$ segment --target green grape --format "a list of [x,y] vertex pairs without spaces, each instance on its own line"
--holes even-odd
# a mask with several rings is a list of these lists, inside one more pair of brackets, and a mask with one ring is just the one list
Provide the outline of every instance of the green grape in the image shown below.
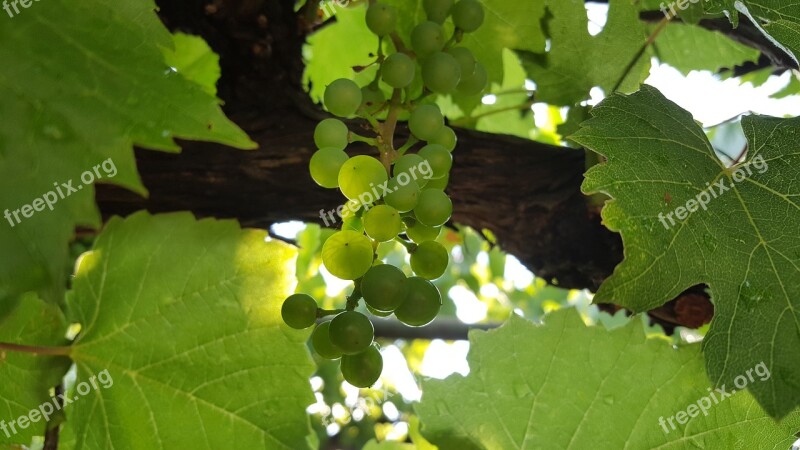
[[342,78],[334,81],[326,88],[324,95],[324,103],[329,112],[340,117],[349,117],[355,114],[362,102],[362,95],[361,90],[356,83],[351,80]]
[[445,247],[435,241],[425,241],[417,246],[415,250],[411,253],[410,260],[411,267],[415,274],[423,278],[431,280],[438,278],[443,275],[447,267],[449,260],[449,255]]
[[395,10],[392,6],[382,3],[374,3],[368,7],[366,15],[366,22],[369,29],[375,34],[379,36],[385,36],[395,31],[397,20],[397,14]]
[[329,331],[330,329],[330,321],[326,321],[318,325],[313,332],[311,338],[312,347],[321,358],[333,360],[342,357],[342,351],[331,342]]
[[444,47],[446,40],[445,33],[443,27],[437,23],[430,21],[426,21],[416,26],[412,32],[411,37],[411,45],[418,58],[424,58],[433,53],[441,51]]
[[347,154],[340,149],[330,147],[321,149],[313,154],[309,164],[309,169],[312,179],[321,186],[327,188],[335,188],[339,186],[338,178],[340,170],[343,165],[349,158]]
[[[342,165],[338,175],[338,184],[343,194],[349,199],[358,199],[366,203],[371,203],[377,199],[371,191],[376,190],[378,186],[388,181],[388,176],[384,167],[381,162],[372,157],[364,155],[359,155],[349,159]],[[364,200],[368,197],[371,198],[371,201]]]
[[396,160],[393,171],[395,178],[399,178],[405,173],[413,180],[415,180],[420,187],[424,187],[428,180],[420,171],[427,163],[421,156],[414,154],[405,154]]
[[421,192],[417,207],[413,210],[417,220],[428,226],[434,227],[442,225],[450,218],[452,211],[452,203],[448,196],[442,190],[436,189],[426,189]]
[[343,355],[341,363],[341,371],[345,381],[356,387],[362,388],[366,388],[370,387],[379,379],[383,369],[383,358],[376,346],[371,346],[365,351],[355,355]]
[[281,310],[281,314],[284,322],[289,326],[296,329],[304,329],[309,327],[315,323],[317,315],[317,303],[312,297],[306,294],[293,294],[284,301]]
[[371,84],[362,88],[362,107],[371,114],[373,114],[378,111],[386,100],[385,94],[383,92],[376,84]]
[[461,69],[461,74],[462,78],[467,78],[472,76],[475,72],[477,65],[477,61],[472,52],[465,47],[454,47],[445,51],[452,55],[458,62]]
[[[395,177],[389,180],[388,188],[391,192],[384,197],[385,203],[402,213],[410,211],[417,205],[420,189],[418,183],[409,176]],[[401,183],[402,180],[405,184]]]
[[423,5],[428,20],[441,24],[443,23],[450,14],[450,12],[454,4],[454,0],[424,0]]
[[457,137],[453,129],[449,127],[445,126],[434,136],[430,139],[428,141],[429,144],[436,144],[442,146],[450,152],[454,150],[457,144]]
[[387,317],[391,316],[393,313],[393,311],[386,311],[388,312],[379,311],[375,309],[368,305],[367,306],[367,310],[372,314],[375,316],[384,318]]
[[354,218],[360,218],[362,209],[361,203],[357,200],[348,200],[342,207],[340,216],[344,221],[351,220]]
[[381,75],[384,82],[394,88],[404,88],[410,85],[414,78],[416,70],[416,63],[407,54],[397,52],[386,58],[381,67]]
[[441,94],[445,94],[453,92],[456,88],[461,78],[461,70],[460,65],[456,59],[451,54],[443,52],[436,52],[429,56],[422,64],[422,75],[424,83],[431,91]]
[[429,181],[425,188],[426,189],[436,189],[445,190],[449,183],[449,174],[443,177]]
[[438,106],[437,105],[422,105],[418,107],[412,112],[408,122],[409,130],[418,138],[426,141],[436,136],[444,126],[444,118]]
[[335,148],[339,150],[344,150],[348,144],[348,140],[349,131],[346,125],[338,119],[328,118],[320,122],[315,129],[314,138],[316,144],[318,148]]
[[477,63],[475,73],[470,77],[461,80],[457,88],[458,92],[465,95],[477,95],[483,92],[488,83],[488,75],[484,67],[481,63]]
[[356,231],[344,230],[335,233],[326,240],[322,249],[322,261],[329,272],[339,278],[346,280],[354,280],[364,275],[371,266],[373,261],[373,249],[371,241],[364,235]]
[[418,244],[428,241],[432,241],[437,239],[441,232],[442,228],[441,226],[435,227],[429,227],[416,220],[412,225],[407,228],[406,233],[411,240]]
[[395,209],[390,206],[384,205],[377,205],[365,213],[364,218],[364,228],[367,234],[373,239],[380,242],[385,242],[395,238],[402,230],[402,223],[400,215]]
[[357,216],[352,216],[342,220],[342,230],[348,230],[355,231],[360,233],[364,233],[364,227],[362,218]]
[[343,354],[350,355],[362,352],[368,348],[372,342],[374,337],[374,331],[372,323],[364,314],[354,311],[346,311],[337,315],[330,323],[329,337],[332,343],[341,350]]
[[454,24],[460,29],[468,33],[477,30],[482,24],[484,20],[484,12],[483,7],[478,0],[459,0],[452,9],[452,15]]
[[422,326],[428,324],[437,316],[442,304],[441,296],[437,288],[429,281],[419,277],[409,277],[406,281],[408,288],[408,292],[404,301],[401,305],[395,312],[395,316],[402,322],[411,326]]
[[393,311],[399,307],[404,300],[406,295],[405,274],[398,268],[389,264],[380,264],[372,267],[364,276],[361,282],[361,292],[367,305],[378,311],[384,312]]
[[453,156],[444,147],[436,144],[429,144],[421,149],[417,154],[428,161],[433,172],[432,177],[434,180],[447,176],[452,166]]

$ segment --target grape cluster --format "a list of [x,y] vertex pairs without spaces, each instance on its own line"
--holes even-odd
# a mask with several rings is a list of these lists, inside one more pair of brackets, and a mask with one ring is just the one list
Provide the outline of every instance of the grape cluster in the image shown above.
[[[322,249],[322,262],[335,277],[355,282],[344,310],[322,310],[312,296],[294,293],[282,305],[282,320],[291,327],[301,330],[315,325],[319,318],[334,315],[333,320],[318,323],[311,337],[312,347],[321,358],[341,360],[341,371],[346,381],[357,387],[369,387],[377,381],[383,368],[382,358],[374,339],[374,328],[368,316],[355,310],[362,298],[370,314],[381,317],[392,315],[409,326],[425,326],[436,317],[442,304],[441,294],[431,281],[443,275],[449,262],[449,252],[436,240],[452,212],[452,203],[445,192],[457,142],[455,131],[448,127],[438,106],[426,101],[432,94],[481,95],[487,84],[487,72],[469,49],[458,45],[465,33],[476,31],[484,20],[484,9],[478,0],[423,0],[428,20],[417,25],[411,33],[408,48],[396,31],[397,13],[391,5],[378,2],[370,4],[366,16],[366,26],[380,38],[376,64],[378,68],[374,81],[363,87],[348,79],[339,79],[328,85],[324,94],[324,105],[332,115],[342,118],[359,117],[366,120],[374,137],[356,134],[341,119],[329,118],[319,123],[313,136],[318,149],[309,163],[311,178],[322,187],[340,190],[348,200],[339,210],[342,221],[341,229],[326,239]],[[378,244],[389,241],[401,242],[410,254],[410,266],[415,276],[407,276],[400,268],[381,262],[377,256]],[[368,143],[377,149],[378,157],[362,155],[350,156],[344,151],[353,142]],[[411,135],[404,145],[394,148],[394,133],[399,118],[406,118]],[[452,37],[447,38],[444,25],[450,17],[455,27]],[[384,55],[385,42],[391,42],[394,52]]]

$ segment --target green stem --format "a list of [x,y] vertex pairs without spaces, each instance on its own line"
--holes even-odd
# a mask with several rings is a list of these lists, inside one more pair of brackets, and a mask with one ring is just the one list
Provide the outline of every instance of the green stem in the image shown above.
[[69,356],[71,352],[71,347],[67,346],[54,347],[38,346],[32,346],[19,344],[0,342],[0,350],[8,350],[16,352],[28,353],[40,355],[57,356]]
[[476,121],[484,117],[504,112],[511,111],[528,109],[535,103],[535,99],[531,99],[522,104],[512,106],[504,107],[496,109],[472,116],[462,118],[452,122],[452,125],[458,126],[462,126],[470,122]]
[[337,315],[342,312],[344,312],[347,310],[343,309],[339,309],[329,310],[317,308],[317,318],[322,318],[328,316]]
[[417,138],[412,135],[408,139],[404,145],[398,149],[397,148],[397,153],[398,157],[402,156],[414,145],[419,142],[420,142],[418,138]]
[[623,71],[622,75],[612,89],[611,93],[618,91],[618,90],[633,68],[640,59],[646,50],[656,39],[670,21],[672,17],[664,17],[657,26],[637,52],[636,54]]
[[417,248],[417,244],[405,240],[397,236],[394,240],[401,244],[406,248],[409,253],[411,253],[415,252]]
[[362,297],[360,285],[361,283],[361,278],[354,280],[354,289],[352,293],[346,298],[347,302],[346,303],[346,311],[350,311],[354,310],[357,306],[359,301]]
[[348,136],[350,136],[348,140],[350,143],[355,142],[363,142],[368,144],[372,146],[377,146],[377,138],[371,138],[364,136],[358,134],[351,131]]

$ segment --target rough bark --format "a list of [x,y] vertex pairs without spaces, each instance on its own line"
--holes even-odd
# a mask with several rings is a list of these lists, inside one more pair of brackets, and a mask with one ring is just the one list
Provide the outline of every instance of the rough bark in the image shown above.
[[[316,122],[325,116],[317,105],[311,103],[301,84],[303,65],[301,54],[306,35],[319,25],[313,10],[294,12],[294,0],[158,0],[162,18],[169,28],[203,36],[221,57],[222,78],[217,86],[227,114],[259,144],[259,150],[243,152],[208,143],[182,142],[183,154],[175,155],[136,150],[141,176],[151,195],[145,199],[115,187],[102,186],[97,193],[103,215],[125,215],[142,208],[155,212],[191,209],[196,215],[239,219],[244,225],[266,228],[272,223],[294,219],[320,222],[320,211],[334,209],[342,200],[338,192],[317,187],[307,174],[307,163],[314,149],[311,137]],[[588,206],[579,189],[585,167],[583,151],[550,146],[521,139],[457,129],[459,140],[449,191],[455,203],[453,222],[493,231],[503,249],[516,256],[537,275],[563,287],[595,289],[622,258],[621,240],[602,226],[596,208]],[[718,21],[704,21],[702,26],[727,33],[761,50],[776,67],[786,67],[786,62],[745,25],[735,30]],[[708,321],[710,303],[700,308],[675,308],[683,296],[651,314],[663,323]],[[680,318],[683,313],[699,309],[698,317]]]
[[[290,1],[240,2],[220,1],[205,7],[201,1],[179,2],[161,0],[161,14],[169,27],[202,35],[221,56],[222,76],[219,85],[220,96],[225,100],[226,113],[259,144],[259,150],[242,152],[207,143],[182,142],[183,153],[176,155],[137,150],[139,170],[150,195],[146,200],[119,188],[103,187],[97,193],[103,214],[126,214],[142,208],[157,212],[189,209],[199,216],[238,218],[246,226],[268,227],[272,223],[289,220],[321,221],[320,210],[332,210],[343,201],[338,192],[317,187],[309,177],[306,164],[315,149],[311,138],[315,124],[323,116],[318,107],[310,103],[300,84],[303,63],[300,57],[306,24],[292,10]],[[579,190],[584,168],[583,151],[546,145],[516,138],[458,129],[459,143],[448,191],[454,202],[454,222],[494,232],[502,248],[514,255],[538,275],[564,287],[596,288],[621,258],[621,244],[617,235],[605,230]],[[354,151],[369,151],[365,146]]]

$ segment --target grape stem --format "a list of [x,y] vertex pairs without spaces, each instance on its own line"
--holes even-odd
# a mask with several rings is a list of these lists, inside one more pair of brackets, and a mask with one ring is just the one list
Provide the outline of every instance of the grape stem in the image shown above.
[[317,318],[322,318],[327,316],[338,315],[338,314],[347,311],[344,309],[339,309],[329,310],[318,308],[317,311]]
[[479,114],[473,116],[467,117],[453,121],[452,124],[456,126],[462,126],[479,119],[488,116],[504,112],[529,109],[536,102],[532,97],[531,99],[521,104],[499,108]]
[[362,297],[360,285],[361,283],[361,278],[354,280],[354,288],[352,292],[346,299],[346,311],[351,311],[355,309],[358,305],[359,301]]
[[408,139],[404,145],[397,150],[398,157],[403,155],[414,145],[419,142],[420,142],[418,138],[417,138],[412,135]]
[[400,102],[400,98],[402,91],[399,89],[394,89],[392,97],[390,101],[390,105],[387,118],[383,125],[378,128],[379,132],[378,141],[380,145],[381,161],[386,169],[387,174],[391,174],[391,165],[397,154],[394,148],[394,134],[397,126],[398,118],[401,106]]
[[394,238],[396,241],[404,246],[410,254],[415,252],[417,248],[417,244],[405,240],[399,237]]
[[363,142],[368,144],[372,146],[377,146],[377,139],[359,135],[351,131],[349,133],[349,143],[356,142]]
[[40,355],[57,356],[68,356],[71,351],[71,347],[67,346],[56,347],[34,346],[10,343],[0,342],[0,350],[8,350],[16,352],[28,353]]

